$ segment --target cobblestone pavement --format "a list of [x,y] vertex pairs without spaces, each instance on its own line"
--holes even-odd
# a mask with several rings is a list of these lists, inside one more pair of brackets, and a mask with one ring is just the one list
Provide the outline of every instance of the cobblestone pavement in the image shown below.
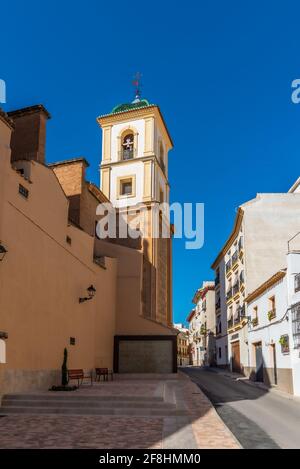
[[[107,383],[102,383],[92,386],[83,386],[79,391],[75,391],[73,395],[88,396],[94,395],[101,396],[113,396],[117,399],[130,396],[147,401],[147,398],[164,399],[167,403],[172,403],[179,411],[179,415],[151,415],[151,407],[146,415],[131,416],[117,415],[83,415],[33,414],[9,414],[0,418],[0,448],[75,448],[122,449],[138,448],[145,449],[156,449],[237,448],[241,447],[219,417],[210,402],[199,389],[185,374],[179,373],[177,379],[170,380],[166,379],[154,380],[141,379],[116,381]],[[56,393],[61,396],[66,393]],[[50,394],[45,391],[44,396]]]
[[9,415],[0,419],[0,448],[6,448],[21,449],[30,448],[34,449],[61,448],[88,449],[120,449],[133,448],[142,449],[146,448],[153,449],[160,449],[162,444],[162,438],[163,418],[141,418],[97,416],[43,415]]

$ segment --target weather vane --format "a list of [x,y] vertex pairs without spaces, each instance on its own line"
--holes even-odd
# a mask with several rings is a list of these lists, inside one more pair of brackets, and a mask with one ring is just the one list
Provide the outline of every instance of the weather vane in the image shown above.
[[139,72],[137,72],[134,77],[134,79],[132,83],[135,88],[135,100],[140,100],[141,96],[141,80],[142,74]]

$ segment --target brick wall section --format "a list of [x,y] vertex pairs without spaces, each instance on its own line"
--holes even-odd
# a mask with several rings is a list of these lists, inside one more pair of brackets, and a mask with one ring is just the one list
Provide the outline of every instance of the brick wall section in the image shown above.
[[59,164],[50,165],[57,177],[67,197],[76,195],[81,194],[84,182],[85,174],[85,168],[88,166],[84,159],[81,159],[76,161],[66,162]]
[[11,160],[12,162],[20,160],[34,160],[44,164],[45,162],[46,127],[46,123],[50,115],[43,106],[37,105],[8,113],[10,119],[12,119],[15,128],[12,134],[11,141]]

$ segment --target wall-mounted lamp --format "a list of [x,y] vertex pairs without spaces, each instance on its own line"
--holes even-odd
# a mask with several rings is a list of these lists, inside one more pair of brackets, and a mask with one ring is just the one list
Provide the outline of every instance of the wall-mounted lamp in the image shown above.
[[91,285],[87,288],[88,296],[89,297],[83,297],[79,298],[79,303],[82,303],[89,300],[93,299],[96,293],[96,290],[94,286],[92,285]]
[[0,260],[1,262],[4,258],[7,252],[6,248],[1,244],[0,245]]

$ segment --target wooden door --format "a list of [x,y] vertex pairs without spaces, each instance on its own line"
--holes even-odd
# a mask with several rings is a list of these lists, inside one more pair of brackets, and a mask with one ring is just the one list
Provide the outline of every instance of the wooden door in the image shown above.
[[256,365],[256,381],[261,382],[263,382],[263,360],[262,349],[262,345],[263,344],[259,343],[255,345],[255,349]]
[[235,372],[239,373],[241,371],[240,358],[240,345],[239,341],[238,341],[231,343],[232,351],[232,371]]

